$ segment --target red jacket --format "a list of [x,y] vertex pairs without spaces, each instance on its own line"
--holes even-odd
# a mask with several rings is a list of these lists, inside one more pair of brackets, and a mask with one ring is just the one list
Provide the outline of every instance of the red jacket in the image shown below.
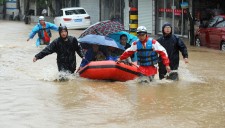
[[[158,41],[154,40],[152,40],[152,44],[153,50],[157,52],[161,57],[164,65],[167,66],[169,66],[169,61],[167,53],[165,49]],[[141,72],[147,76],[149,76],[157,74],[157,68],[154,66],[139,66],[139,68],[140,72]],[[133,42],[130,48],[129,48],[120,56],[120,60],[126,59],[127,58],[134,54],[137,50],[137,42]],[[149,37],[148,37],[144,40],[146,41],[141,42],[144,47],[145,47],[147,41]]]

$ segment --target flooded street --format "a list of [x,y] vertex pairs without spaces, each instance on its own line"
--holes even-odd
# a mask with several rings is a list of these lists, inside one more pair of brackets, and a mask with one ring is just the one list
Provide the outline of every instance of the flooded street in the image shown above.
[[[225,128],[225,52],[204,48],[194,47],[187,44],[189,53],[189,64],[185,64],[181,58],[179,71],[180,79],[177,83],[167,80],[159,80],[157,75],[153,83],[147,84],[140,84],[135,80],[124,82],[117,82],[97,81],[80,78],[78,75],[70,76],[70,80],[65,82],[57,82],[58,74],[56,62],[56,54],[49,55],[33,64],[32,58],[45,47],[36,48],[35,43],[37,35],[31,40],[27,42],[28,35],[35,24],[26,25],[22,22],[4,21],[0,21],[0,102],[0,128],[101,128],[195,128]],[[69,35],[78,37],[82,30],[69,30]],[[52,31],[53,36],[52,40],[58,37],[58,32]],[[77,55],[77,66],[79,66],[81,59]]]

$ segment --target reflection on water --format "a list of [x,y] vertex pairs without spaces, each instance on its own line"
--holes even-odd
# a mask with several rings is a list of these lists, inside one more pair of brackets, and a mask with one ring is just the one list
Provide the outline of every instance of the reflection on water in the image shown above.
[[[225,96],[224,91],[225,53],[217,50],[193,47],[188,46],[189,52],[189,64],[185,64],[181,59],[179,68],[180,81],[159,80],[157,75],[153,82],[149,84],[141,84],[134,80],[126,82],[114,82],[91,80],[81,78],[77,75],[68,75],[69,80],[64,82],[59,82],[59,74],[57,70],[56,59],[56,53],[48,56],[34,63],[32,62],[33,56],[45,47],[35,48],[35,38],[29,42],[25,42],[33,25],[26,25],[22,22],[12,22],[0,21],[1,26],[0,33],[0,89],[0,128],[24,128],[31,127],[35,128],[46,127],[62,127],[66,128],[75,127],[116,127],[125,128],[130,127],[134,128],[138,127],[147,128],[149,127],[160,128],[164,127],[169,128],[203,128],[207,127],[220,128],[225,127],[224,119],[225,115]],[[78,37],[82,30],[69,30],[70,35],[74,35]],[[54,39],[58,36],[58,32],[53,32]],[[77,65],[81,61],[78,56]]]

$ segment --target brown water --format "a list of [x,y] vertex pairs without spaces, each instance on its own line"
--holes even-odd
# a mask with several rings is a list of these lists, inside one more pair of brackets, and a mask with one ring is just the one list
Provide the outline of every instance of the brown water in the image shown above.
[[[157,76],[155,81],[149,84],[139,84],[136,80],[125,82],[117,82],[97,81],[84,79],[77,76],[70,76],[70,80],[66,82],[57,82],[58,74],[56,63],[56,54],[49,55],[33,64],[32,60],[34,55],[43,49],[43,47],[39,48],[35,46],[36,37],[28,42],[26,42],[29,33],[34,25],[26,25],[22,22],[18,22],[0,21],[0,128],[72,128],[76,127],[83,128],[169,128],[225,128],[225,122],[225,53],[220,51],[203,48],[192,47],[187,44],[189,52],[189,64],[185,64],[181,59],[179,72],[180,76],[180,81],[176,82],[165,80],[160,81]],[[78,37],[82,30],[69,30],[69,34]],[[58,36],[58,32],[53,32],[54,39]],[[80,64],[80,58],[78,57],[77,63]]]

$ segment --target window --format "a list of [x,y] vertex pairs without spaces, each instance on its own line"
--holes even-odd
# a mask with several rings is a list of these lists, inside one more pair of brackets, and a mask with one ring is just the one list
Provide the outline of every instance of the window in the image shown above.
[[218,18],[219,17],[215,17],[209,20],[209,27],[212,27],[216,22]]
[[156,33],[161,33],[162,31],[162,27],[165,22],[168,22],[172,24],[173,26],[173,30],[174,34],[184,35],[188,35],[189,31],[188,18],[187,11],[184,9],[182,9],[180,4],[183,2],[188,2],[189,5],[191,3],[187,1],[189,0],[156,0],[158,1],[154,0],[156,1]]
[[82,14],[86,14],[85,10],[81,9],[77,9],[75,10],[66,10],[65,13],[67,15],[71,15]]
[[101,0],[101,4],[100,7],[101,11],[100,18],[101,21],[108,20],[119,21],[117,22],[123,23],[123,10],[125,5],[124,4],[124,0]]
[[213,27],[219,22],[223,21],[224,19],[225,18],[218,16],[217,16],[213,17],[213,18],[209,20],[209,27]]
[[225,21],[219,23],[215,26],[218,28],[225,27]]
[[223,17],[219,17],[217,21],[218,22],[220,22],[224,20]]

